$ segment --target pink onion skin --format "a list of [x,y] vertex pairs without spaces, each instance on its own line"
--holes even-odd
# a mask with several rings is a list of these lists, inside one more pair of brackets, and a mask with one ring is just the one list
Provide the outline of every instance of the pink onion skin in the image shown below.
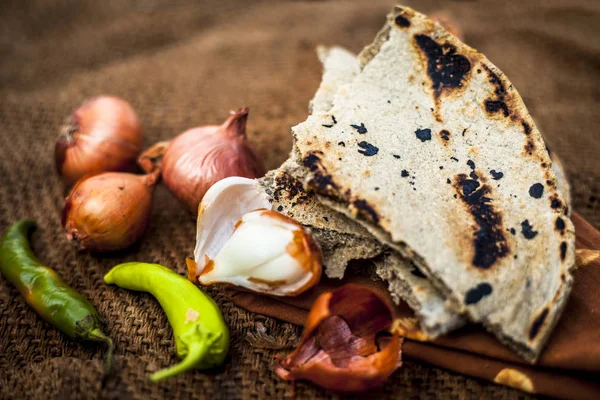
[[71,185],[87,175],[110,171],[135,171],[137,157],[143,147],[142,131],[140,122],[133,108],[125,101],[116,97],[108,96],[100,96],[85,101],[67,120],[57,141],[55,148],[55,159],[57,171],[67,185]]
[[246,137],[245,129],[248,112],[246,107],[233,114],[222,126],[207,126],[195,128],[186,131],[173,140],[163,157],[161,163],[163,181],[167,187],[187,208],[192,214],[197,215],[198,205],[206,192],[212,185],[222,179],[232,176],[239,176],[249,178],[256,178],[264,175],[264,166]]

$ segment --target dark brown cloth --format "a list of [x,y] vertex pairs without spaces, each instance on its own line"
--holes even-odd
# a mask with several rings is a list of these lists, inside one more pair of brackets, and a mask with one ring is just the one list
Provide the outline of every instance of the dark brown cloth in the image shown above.
[[[477,326],[468,326],[458,331],[433,341],[428,340],[418,329],[412,312],[406,303],[399,304],[396,317],[409,322],[408,336],[403,347],[403,353],[406,357],[462,373],[518,388],[525,391],[556,397],[578,399],[600,397],[600,345],[600,299],[598,292],[600,285],[600,233],[588,224],[583,218],[576,214],[573,219],[578,236],[577,244],[578,250],[577,264],[574,273],[575,284],[563,315],[553,333],[541,357],[535,365],[530,364],[496,340],[494,336]],[[234,303],[248,310],[297,324],[303,324],[314,301],[319,295],[349,282],[359,283],[375,289],[381,294],[389,298],[385,284],[381,281],[372,281],[362,276],[350,276],[342,280],[326,280],[313,290],[295,298],[284,298],[270,297],[233,288],[226,289]]]
[[[394,0],[342,1],[143,0],[137,1],[9,0],[0,2],[0,234],[20,218],[34,218],[40,227],[32,239],[35,253],[89,299],[107,321],[106,331],[116,340],[117,374],[104,390],[99,388],[104,347],[71,341],[36,315],[4,278],[0,278],[0,398],[109,398],[130,399],[194,398],[291,398],[292,387],[272,373],[274,351],[251,346],[245,339],[259,321],[282,344],[299,335],[300,327],[250,313],[230,303],[217,288],[209,291],[221,306],[232,335],[230,354],[224,368],[208,373],[194,371],[156,385],[148,382],[149,373],[177,362],[171,329],[157,302],[149,295],[109,287],[102,282],[103,275],[116,263],[135,260],[160,263],[185,273],[185,257],[193,254],[195,223],[162,186],[157,189],[150,228],[139,244],[122,253],[98,256],[77,252],[64,238],[59,217],[65,193],[54,173],[53,144],[63,119],[87,97],[103,94],[119,95],[132,103],[143,124],[146,147],[196,125],[220,123],[232,108],[250,106],[249,135],[268,168],[278,167],[291,149],[290,127],[306,119],[308,101],[317,89],[322,69],[313,49],[319,44],[346,46],[355,53],[372,40]],[[445,8],[458,18],[469,44],[486,54],[514,82],[550,145],[562,157],[574,189],[574,208],[596,227],[600,226],[600,175],[597,161],[600,148],[597,78],[600,65],[600,2],[593,0],[476,1],[408,0],[403,3],[425,13]],[[522,392],[409,360],[383,386],[369,394],[381,398],[511,398],[528,396]],[[332,394],[309,384],[297,383],[296,398],[338,398]]]

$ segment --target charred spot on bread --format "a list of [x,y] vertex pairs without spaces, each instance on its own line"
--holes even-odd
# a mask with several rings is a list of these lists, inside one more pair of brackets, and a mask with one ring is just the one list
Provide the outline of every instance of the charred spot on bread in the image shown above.
[[535,183],[529,188],[529,192],[530,196],[534,198],[539,199],[543,196],[544,188],[543,184],[539,183]]
[[551,198],[551,208],[556,209],[558,209],[562,208],[563,205],[561,200],[560,200],[556,195]]
[[555,224],[556,230],[563,232],[566,227],[564,220],[561,217],[557,217]]
[[425,128],[427,129],[417,129],[415,132],[416,137],[423,142],[430,140],[431,140],[431,129]]
[[416,34],[414,37],[416,43],[427,59],[427,72],[431,80],[433,89],[436,97],[439,97],[443,90],[462,87],[465,79],[471,68],[471,64],[468,58],[456,52],[456,47],[449,43],[440,44],[430,37],[423,34]]
[[403,177],[407,177],[409,176],[409,172],[408,171],[404,169],[404,170],[401,171],[401,176]]
[[521,231],[523,235],[526,239],[532,239],[537,236],[538,232],[538,231],[533,230],[533,228],[528,219],[525,219],[521,224]]
[[375,210],[366,200],[357,198],[352,201],[352,204],[356,211],[359,216],[364,219],[375,224],[379,223],[379,215]]
[[497,100],[487,99],[484,103],[485,109],[488,113],[493,114],[502,111],[503,115],[507,118],[510,114],[507,104],[502,100]]
[[417,277],[422,278],[426,278],[426,275],[421,272],[416,266],[412,265],[411,274]]
[[567,247],[567,243],[565,242],[561,242],[560,249],[560,255],[561,261],[564,261],[566,257]]
[[379,150],[379,148],[365,141],[362,141],[358,143],[358,145],[361,149],[358,150],[359,153],[363,155],[368,157],[373,156],[377,154]]
[[487,269],[491,267],[500,259],[504,257],[508,254],[509,250],[507,239],[503,226],[502,215],[499,211],[495,210],[491,202],[491,188],[486,184],[481,184],[478,180],[467,179],[466,174],[460,174],[456,176],[456,183],[455,188],[458,194],[463,201],[478,227],[478,230],[474,232],[473,237],[474,254],[472,262],[473,266],[483,269]]
[[492,179],[496,180],[500,180],[503,176],[504,174],[502,172],[494,170],[490,170],[490,174],[492,175]]
[[411,27],[409,26],[411,25],[410,20],[409,20],[404,16],[400,14],[395,17],[395,24],[400,27],[403,28]]
[[547,307],[536,317],[531,325],[529,333],[529,339],[532,340],[537,336],[549,313],[549,309]]
[[275,178],[275,187],[273,193],[273,197],[276,201],[293,200],[298,204],[306,203],[310,198],[303,188],[302,183],[287,173],[280,173]]
[[483,282],[468,290],[465,295],[465,304],[467,305],[476,304],[486,296],[490,295],[493,291],[492,287],[488,282]]
[[366,134],[368,131],[363,122],[359,125],[355,124],[351,124],[350,126],[355,129],[356,129],[359,134]]
[[303,165],[311,172],[312,176],[309,180],[308,185],[316,191],[322,194],[336,198],[340,198],[339,188],[327,171],[327,169],[322,165],[320,157],[323,153],[319,151],[315,151],[308,154],[303,160]]

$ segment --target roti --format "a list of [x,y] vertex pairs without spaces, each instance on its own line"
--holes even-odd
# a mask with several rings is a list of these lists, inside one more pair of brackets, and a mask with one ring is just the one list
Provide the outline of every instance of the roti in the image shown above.
[[297,156],[306,170],[306,186],[317,193],[321,202],[361,223],[380,241],[414,263],[449,301],[456,314],[466,312],[473,321],[481,322],[502,340],[529,360],[536,359],[563,308],[572,284],[568,270],[574,261],[574,230],[542,137],[513,86],[499,70],[482,55],[462,43],[437,24],[411,9],[397,7],[373,43],[360,54],[362,70],[352,81],[337,90],[331,110],[313,113],[304,123],[293,128]]

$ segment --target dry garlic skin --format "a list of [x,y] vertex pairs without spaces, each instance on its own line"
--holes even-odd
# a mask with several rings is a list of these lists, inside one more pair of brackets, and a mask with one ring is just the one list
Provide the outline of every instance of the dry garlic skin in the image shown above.
[[201,284],[208,284],[220,282],[229,283],[255,291],[278,295],[296,295],[309,289],[319,281],[322,267],[320,250],[312,238],[299,223],[274,211],[256,210],[245,215],[238,223],[234,232],[214,259],[208,262],[198,279]]

